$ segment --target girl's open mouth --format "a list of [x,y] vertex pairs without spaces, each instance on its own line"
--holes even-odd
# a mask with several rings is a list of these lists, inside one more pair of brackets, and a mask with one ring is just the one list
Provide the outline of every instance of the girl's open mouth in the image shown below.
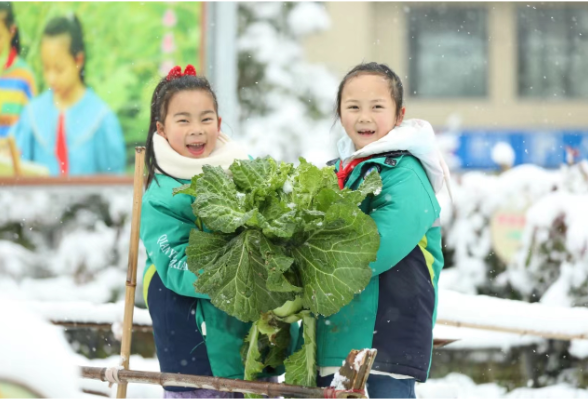
[[359,133],[359,134],[363,136],[367,136],[370,135],[375,134],[375,131],[369,130],[361,130],[357,132]]
[[203,154],[204,153],[205,145],[207,144],[203,143],[200,143],[196,144],[190,144],[186,145],[187,148],[190,153],[195,156],[199,156]]

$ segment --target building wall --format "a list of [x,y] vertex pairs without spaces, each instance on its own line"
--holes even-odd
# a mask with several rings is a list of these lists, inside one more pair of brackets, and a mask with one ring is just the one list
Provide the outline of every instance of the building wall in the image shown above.
[[[412,96],[409,79],[409,35],[407,14],[419,7],[436,7],[441,3],[344,2],[326,2],[326,7],[332,21],[331,30],[307,38],[304,45],[308,61],[323,63],[340,78],[346,71],[362,61],[375,61],[387,63],[403,80],[406,90],[407,117],[419,117],[427,119],[436,127],[444,127],[451,115],[458,114],[463,128],[508,130],[527,129],[533,130],[588,129],[588,99],[542,99],[522,98],[517,95],[517,8],[525,3],[468,3],[467,7],[481,7],[487,9],[488,45],[488,90],[486,98],[446,98],[424,99]],[[460,7],[465,3],[444,3],[445,7]],[[568,3],[572,7],[588,7],[588,3]]]

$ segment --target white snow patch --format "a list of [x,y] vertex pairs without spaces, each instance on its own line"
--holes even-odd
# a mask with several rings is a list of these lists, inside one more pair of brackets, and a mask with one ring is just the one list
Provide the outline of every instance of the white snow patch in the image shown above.
[[24,385],[48,398],[77,398],[82,396],[80,389],[80,372],[75,359],[75,353],[71,349],[62,332],[58,327],[52,325],[21,302],[3,296],[0,300],[0,320],[5,322],[0,325],[0,352],[2,361],[0,363],[0,379],[7,379]]
[[457,373],[449,373],[446,377],[439,379],[430,379],[425,383],[416,385],[415,390],[418,398],[451,398],[455,399],[462,398],[502,398],[507,391],[505,388],[493,383],[477,385],[471,378],[465,375]]
[[503,142],[498,142],[493,146],[491,153],[492,160],[501,167],[505,167],[509,168],[514,165],[515,157],[515,153],[513,149],[509,143]]
[[291,181],[290,180],[286,180],[284,183],[283,187],[282,189],[284,193],[288,194],[292,192],[293,190],[293,186]]
[[[106,323],[113,324],[122,323],[124,316],[124,300],[116,303],[97,304],[81,301],[31,301],[23,302],[29,309],[34,310],[37,314],[42,315],[45,319],[53,321],[67,321],[83,323]],[[133,319],[134,323],[142,325],[151,325],[152,323],[148,310],[135,307],[133,314]],[[112,330],[116,330],[116,325]]]
[[434,338],[445,339],[457,339],[457,341],[445,346],[444,349],[449,350],[484,350],[495,349],[500,350],[506,353],[514,347],[529,346],[527,345],[544,343],[546,339],[534,336],[524,335],[513,333],[500,332],[477,329],[450,326],[436,323],[433,333]]
[[362,364],[361,364],[367,353],[368,349],[363,349],[357,354],[354,360],[353,369],[357,371],[359,371],[360,368]]
[[325,9],[324,5],[313,2],[303,2],[297,3],[288,16],[288,26],[295,36],[304,36],[329,29],[331,25],[329,16]]
[[337,390],[346,390],[345,383],[350,381],[349,380],[348,378],[339,374],[339,372],[336,372],[330,385],[330,387],[332,387],[336,389]]
[[[470,296],[446,290],[439,290],[439,297],[438,320],[445,320],[469,324],[486,325],[508,329],[514,329],[525,331],[529,330],[551,334],[582,335],[588,333],[588,308],[580,307],[562,307],[550,306],[538,303],[529,303],[522,301],[509,300],[480,295]],[[479,310],[484,310],[483,314]]]
[[569,349],[569,353],[573,356],[582,359],[588,358],[588,340],[573,340]]
[[517,388],[510,392],[505,388],[495,383],[476,384],[472,379],[465,375],[457,373],[451,373],[444,377],[437,379],[430,379],[424,383],[417,383],[415,389],[417,398],[423,399],[448,398],[446,399],[501,398],[509,399],[516,398],[524,398],[529,399],[538,398],[542,399],[551,398],[555,399],[576,398],[588,398],[588,390],[575,388],[568,384],[563,383],[542,388]]

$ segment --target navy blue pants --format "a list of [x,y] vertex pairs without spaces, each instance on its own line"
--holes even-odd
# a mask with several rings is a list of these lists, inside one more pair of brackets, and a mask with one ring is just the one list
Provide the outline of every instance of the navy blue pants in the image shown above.
[[[155,344],[161,372],[186,374],[206,376],[213,376],[204,339],[197,327],[195,314],[196,310],[197,299],[180,295],[166,288],[156,272],[150,282],[148,296],[149,310],[153,323]],[[166,387],[166,391],[191,391],[193,388],[177,387]]]

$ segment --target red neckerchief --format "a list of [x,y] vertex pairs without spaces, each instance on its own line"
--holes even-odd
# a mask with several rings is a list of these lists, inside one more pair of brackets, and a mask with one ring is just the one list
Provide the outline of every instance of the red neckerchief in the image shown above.
[[16,48],[12,47],[7,59],[6,63],[4,67],[4,70],[6,70],[11,67],[15,60],[18,54]]
[[68,153],[66,140],[65,129],[64,113],[62,111],[59,115],[57,131],[56,144],[55,152],[58,163],[60,174],[62,176],[68,176]]
[[[355,159],[348,163],[344,168],[340,168],[338,172],[336,174],[338,178],[338,183],[341,190],[345,187],[345,182],[348,177],[351,173],[355,166],[356,166],[360,163],[370,158],[371,157],[364,157],[366,158],[361,158]],[[341,163],[342,165],[342,160]]]

